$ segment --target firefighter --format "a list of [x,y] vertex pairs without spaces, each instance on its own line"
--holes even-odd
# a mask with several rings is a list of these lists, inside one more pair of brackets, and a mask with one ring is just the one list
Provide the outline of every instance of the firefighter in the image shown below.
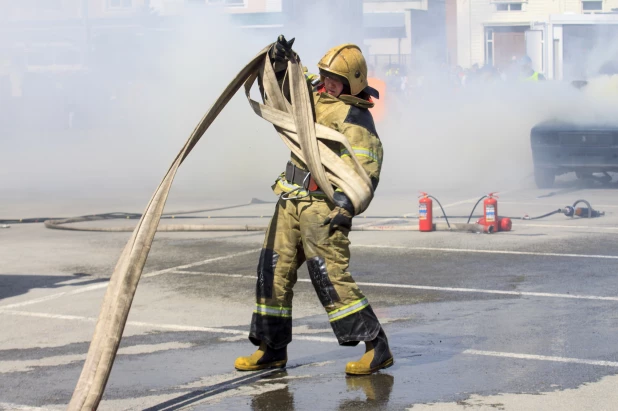
[[520,68],[520,79],[524,81],[542,81],[547,79],[542,74],[536,71],[532,67],[532,59],[526,55],[521,58],[519,62]]
[[[336,187],[334,202],[329,201],[313,180],[305,164],[293,154],[284,171],[277,179],[272,188],[280,197],[266,234],[257,269],[256,306],[252,316],[249,337],[250,341],[259,348],[250,356],[236,358],[235,369],[245,371],[285,367],[287,360],[287,346],[292,340],[292,308],[293,288],[297,280],[297,270],[305,261],[315,291],[328,316],[332,328],[341,346],[355,346],[365,341],[365,353],[359,360],[346,364],[346,374],[370,374],[394,364],[386,335],[366,297],[355,283],[349,271],[350,255],[348,234],[351,229],[354,208],[349,198]],[[367,66],[360,49],[353,44],[343,44],[328,51],[318,64],[321,81],[313,93],[316,122],[340,132],[347,138],[354,152],[350,153],[334,142],[328,146],[352,167],[351,155],[356,156],[373,183],[374,191],[378,184],[383,154],[382,146],[369,110],[373,105],[369,94],[377,94],[367,85]],[[269,54],[278,79],[283,79],[293,40],[288,42],[280,35]]]

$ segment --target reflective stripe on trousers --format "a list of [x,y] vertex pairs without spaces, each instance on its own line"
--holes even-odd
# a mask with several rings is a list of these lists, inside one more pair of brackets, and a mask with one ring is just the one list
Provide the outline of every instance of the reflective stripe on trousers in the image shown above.
[[352,303],[335,310],[328,313],[330,323],[331,322],[336,321],[346,317],[359,311],[366,307],[369,304],[367,299],[363,298]]
[[254,313],[262,315],[266,315],[280,317],[292,317],[292,309],[288,307],[279,307],[269,306],[261,304],[256,304],[256,309],[255,307]]

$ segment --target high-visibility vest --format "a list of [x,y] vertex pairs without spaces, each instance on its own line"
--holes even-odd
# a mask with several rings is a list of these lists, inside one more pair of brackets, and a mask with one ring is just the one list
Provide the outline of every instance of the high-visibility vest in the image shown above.
[[532,75],[528,77],[523,79],[525,81],[539,81],[539,73],[535,71]]
[[394,73],[392,69],[387,70],[386,75],[388,77],[392,76],[393,74],[395,75],[399,75],[399,70],[398,68],[394,70]]

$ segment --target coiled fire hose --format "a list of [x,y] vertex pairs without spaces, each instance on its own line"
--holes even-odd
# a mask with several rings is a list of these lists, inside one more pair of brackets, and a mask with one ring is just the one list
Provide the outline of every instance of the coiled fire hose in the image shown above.
[[[69,405],[68,410],[97,410],[109,377],[127,319],[133,298],[177,170],[211,124],[243,84],[248,101],[255,113],[273,124],[284,142],[307,166],[317,184],[331,201],[334,193],[332,185],[338,186],[351,199],[357,215],[365,211],[373,196],[371,181],[353,155],[354,168],[350,167],[320,140],[336,141],[352,153],[353,151],[344,135],[313,122],[312,103],[299,57],[291,52],[283,88],[291,97],[291,103],[285,97],[276,79],[268,54],[271,44],[258,53],[237,75],[226,88],[200,122],[176,157],[159,186],[154,193],[130,239],[121,254],[110,280],[84,365]],[[249,94],[254,82],[259,79],[262,86],[264,105],[252,100]]]

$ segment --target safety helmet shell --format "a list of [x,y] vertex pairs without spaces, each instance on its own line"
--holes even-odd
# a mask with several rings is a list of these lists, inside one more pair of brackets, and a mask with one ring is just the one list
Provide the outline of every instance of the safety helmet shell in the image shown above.
[[318,63],[318,67],[323,78],[324,73],[333,74],[338,77],[346,80],[349,87],[351,95],[357,95],[368,86],[367,77],[367,66],[366,61],[360,49],[357,45],[347,43],[331,48]]

